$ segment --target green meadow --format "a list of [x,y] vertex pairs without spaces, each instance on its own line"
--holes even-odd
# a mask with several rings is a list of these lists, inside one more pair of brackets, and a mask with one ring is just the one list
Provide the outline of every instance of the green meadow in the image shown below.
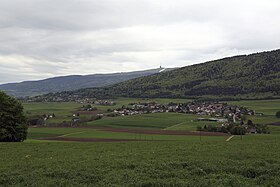
[[[257,134],[241,136],[234,136],[230,141],[226,141],[230,136],[209,136],[169,135],[150,134],[127,132],[113,132],[100,130],[103,127],[120,129],[177,130],[195,131],[198,124],[203,125],[210,122],[199,122],[195,120],[199,116],[174,113],[162,113],[158,114],[146,114],[134,116],[106,117],[100,120],[90,122],[81,128],[29,128],[28,139],[22,143],[0,143],[0,186],[208,186],[278,186],[280,182],[280,126],[270,126],[271,134],[261,135]],[[52,122],[61,122],[65,120],[71,120],[71,114],[83,105],[76,103],[23,103],[26,114],[32,116],[47,113],[56,115]],[[267,124],[280,121],[275,116],[275,112],[280,109],[280,100],[270,100],[264,101],[259,100],[255,101],[236,101],[230,103],[245,106],[265,115],[261,116],[247,116],[255,122]],[[67,142],[49,139],[58,137],[70,138],[125,139],[132,140],[121,142]],[[129,103],[141,101],[141,99],[130,99],[120,98],[115,106],[97,106],[98,110],[106,112],[108,108],[118,108]],[[157,102],[187,102],[184,100],[156,99]]]
[[108,117],[103,119],[87,123],[89,124],[87,125],[106,127],[129,128],[137,128],[160,129],[166,129],[170,130],[172,129],[191,130],[195,131],[197,125],[201,124],[202,123],[195,120],[199,117],[194,115],[189,115],[177,113],[156,113],[154,114],[146,114],[131,116]]

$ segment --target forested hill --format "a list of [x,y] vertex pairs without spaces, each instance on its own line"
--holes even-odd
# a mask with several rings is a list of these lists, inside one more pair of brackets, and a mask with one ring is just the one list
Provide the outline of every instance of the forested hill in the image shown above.
[[58,77],[51,78],[43,80],[35,81],[27,81],[19,83],[13,83],[0,85],[0,90],[5,92],[13,96],[20,97],[29,96],[33,96],[53,92],[57,92],[75,90],[83,88],[107,86],[131,79],[154,74],[164,70],[167,71],[172,70],[170,69],[157,68],[159,69],[154,69],[142,71],[129,72],[125,73],[101,74],[83,75],[85,76],[79,75],[74,75]]
[[95,97],[99,98],[110,97],[155,97],[178,98],[199,98],[203,97],[210,98],[240,98],[244,99],[267,98],[280,97],[280,50],[274,50],[276,51],[265,52],[248,55],[236,56],[208,62],[190,66],[163,73],[131,80],[108,87],[93,89],[82,89],[72,92],[67,92],[56,94],[61,96],[78,95],[81,97]]

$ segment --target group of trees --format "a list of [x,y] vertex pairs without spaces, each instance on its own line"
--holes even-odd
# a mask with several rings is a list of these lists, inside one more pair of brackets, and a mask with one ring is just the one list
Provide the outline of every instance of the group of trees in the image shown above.
[[245,135],[246,133],[247,132],[245,127],[240,125],[238,125],[230,124],[226,126],[222,126],[218,127],[214,125],[204,125],[204,127],[198,126],[197,125],[197,130],[200,131],[212,132],[216,132],[229,133],[235,135]]
[[92,104],[86,104],[88,105],[83,105],[82,109],[86,111],[94,111],[98,109],[96,107],[91,105]]
[[244,135],[251,132],[262,134],[269,134],[270,132],[270,131],[267,125],[259,124],[255,124],[250,120],[249,119],[245,125],[243,121],[242,120],[241,124],[236,124],[232,123],[232,122],[226,125],[220,126],[218,127],[214,125],[205,125],[204,127],[198,126],[197,125],[197,130],[199,131],[216,132],[229,133],[233,135]]
[[23,109],[22,105],[15,99],[10,97],[4,93],[0,91],[0,142],[21,142],[25,140],[27,136],[27,126],[26,117],[24,116]]

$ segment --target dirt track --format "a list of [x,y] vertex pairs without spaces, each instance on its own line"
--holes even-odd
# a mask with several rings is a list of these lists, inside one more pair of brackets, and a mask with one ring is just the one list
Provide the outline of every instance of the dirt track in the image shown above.
[[[120,142],[137,141],[148,141],[150,140],[136,139],[117,139],[101,138],[78,138],[68,137],[70,138],[66,137],[50,137],[52,138],[47,138],[37,139],[40,140],[50,140],[63,141],[80,142]],[[155,141],[157,140],[152,140]]]

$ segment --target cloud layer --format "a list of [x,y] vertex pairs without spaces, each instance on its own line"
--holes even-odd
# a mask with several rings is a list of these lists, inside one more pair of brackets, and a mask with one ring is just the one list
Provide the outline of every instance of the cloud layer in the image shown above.
[[79,0],[2,0],[0,4],[0,83],[38,79],[61,75],[102,73],[128,71],[153,68],[157,67],[161,64],[168,67],[184,66],[232,55],[275,49],[280,47],[280,0],[231,0],[227,1],[219,0],[198,0],[194,1],[184,0]]

